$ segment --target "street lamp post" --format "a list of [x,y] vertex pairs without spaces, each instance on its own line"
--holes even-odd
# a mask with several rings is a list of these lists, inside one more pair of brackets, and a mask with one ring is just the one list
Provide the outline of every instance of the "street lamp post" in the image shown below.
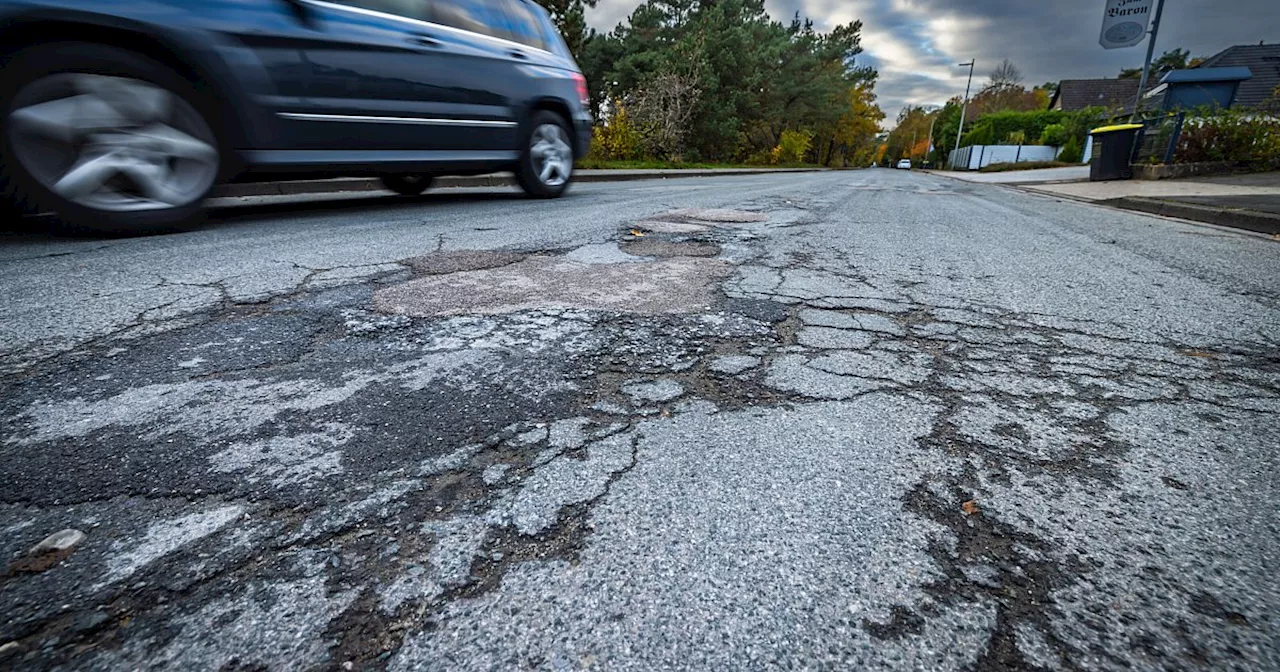
[[938,114],[933,114],[929,131],[927,147],[925,157],[925,164],[929,163],[929,154],[933,149],[933,133]]
[[955,147],[952,157],[952,166],[954,169],[954,161],[955,153],[959,150],[967,106],[967,100],[970,89],[974,67],[977,59],[972,59],[966,63],[957,64],[958,67],[969,66],[969,71],[968,80],[964,97],[962,104],[962,109]]

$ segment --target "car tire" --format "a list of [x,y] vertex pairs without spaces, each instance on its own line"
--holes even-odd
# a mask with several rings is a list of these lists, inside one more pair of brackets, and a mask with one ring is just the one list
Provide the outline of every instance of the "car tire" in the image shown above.
[[168,67],[132,51],[92,43],[64,42],[29,47],[13,55],[0,77],[0,195],[25,212],[54,212],[64,231],[110,235],[136,235],[180,231],[201,222],[203,201],[220,178],[224,154],[209,119],[207,99],[193,85]]
[[391,191],[404,196],[416,196],[421,194],[431,187],[434,177],[427,174],[398,174],[381,176],[381,180],[384,186]]
[[564,118],[550,111],[540,110],[532,115],[523,144],[523,150],[516,173],[517,181],[527,195],[537,198],[555,198],[561,196],[567,189],[573,177],[574,157],[570,131]]

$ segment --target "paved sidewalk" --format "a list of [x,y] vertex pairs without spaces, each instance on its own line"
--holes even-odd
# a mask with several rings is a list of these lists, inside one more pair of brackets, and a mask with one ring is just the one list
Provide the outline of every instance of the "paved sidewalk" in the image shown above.
[[1031,192],[1091,202],[1114,207],[1243,229],[1280,236],[1280,171],[1235,175],[1223,175],[1171,180],[1123,180],[1099,182],[1088,182],[1089,166],[990,173],[944,171],[936,174],[962,181],[1009,185]]
[[1209,177],[1167,180],[1123,180],[1099,182],[1080,182],[1038,185],[1027,189],[1092,201],[1101,201],[1129,197],[1168,199],[1230,197],[1271,197],[1280,198],[1280,172],[1238,175],[1225,175]]
[[1050,168],[1001,172],[955,171],[929,171],[948,177],[973,182],[1003,184],[1022,184],[1064,182],[1068,181],[1087,180],[1089,173],[1089,165]]
[[1274,235],[1280,234],[1280,171],[1276,172],[1153,181],[1139,180],[1045,184],[1023,187],[1029,191],[1100,203],[1110,206],[1249,230]]

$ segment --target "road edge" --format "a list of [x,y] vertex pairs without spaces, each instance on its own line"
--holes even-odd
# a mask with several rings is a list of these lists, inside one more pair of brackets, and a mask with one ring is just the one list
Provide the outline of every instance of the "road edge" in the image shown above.
[[[216,188],[210,198],[223,198],[261,196],[279,196],[353,192],[386,191],[379,178],[335,178],[330,179],[269,182],[227,183]],[[635,180],[746,175],[779,173],[818,172],[831,169],[816,167],[812,168],[770,168],[685,170],[681,169],[636,171],[580,172],[574,176],[574,181],[580,183],[630,181]],[[516,186],[514,175],[502,173],[474,176],[453,176],[436,178],[432,188]]]

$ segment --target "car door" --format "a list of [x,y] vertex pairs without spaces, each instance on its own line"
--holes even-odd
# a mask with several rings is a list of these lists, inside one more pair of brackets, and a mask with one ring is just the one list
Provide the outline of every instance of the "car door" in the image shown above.
[[322,127],[320,133],[306,134],[304,149],[387,150],[425,150],[472,149],[515,134],[513,117],[507,99],[493,91],[478,64],[490,60],[490,50],[478,49],[466,36],[431,23],[432,0],[299,0],[305,8],[306,22],[314,37],[300,54],[307,72],[305,96],[299,109],[282,112],[283,117],[295,122]]
[[502,134],[491,133],[483,138],[475,138],[482,148],[514,150],[517,145],[517,124],[524,109],[531,79],[537,77],[537,68],[544,64],[538,54],[547,54],[541,49],[544,39],[536,25],[531,25],[513,10],[508,0],[431,0],[430,22],[443,32],[468,45],[466,52],[470,58],[467,64],[469,81],[502,107],[501,117],[512,123]]

